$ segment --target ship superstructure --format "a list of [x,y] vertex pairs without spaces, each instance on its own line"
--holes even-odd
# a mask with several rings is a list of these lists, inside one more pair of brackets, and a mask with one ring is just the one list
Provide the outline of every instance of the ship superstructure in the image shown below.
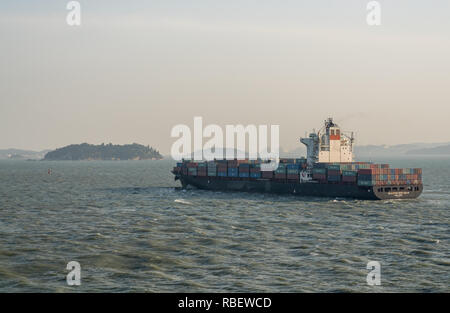
[[336,163],[353,162],[353,144],[354,140],[353,133],[349,134],[343,132],[339,126],[335,123],[331,117],[324,121],[324,126],[316,133],[314,132],[309,134],[309,137],[300,139],[300,141],[307,146],[307,162],[309,166],[313,166],[314,163]]

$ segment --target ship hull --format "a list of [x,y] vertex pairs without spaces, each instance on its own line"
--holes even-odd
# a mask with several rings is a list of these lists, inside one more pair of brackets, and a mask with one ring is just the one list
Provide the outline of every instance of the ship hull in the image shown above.
[[265,179],[250,179],[222,177],[205,177],[195,176],[177,175],[176,178],[180,180],[183,187],[192,186],[201,189],[217,191],[234,191],[253,192],[283,194],[290,194],[300,196],[327,197],[336,198],[348,198],[368,200],[403,199],[413,199],[418,197],[422,192],[423,188],[422,184],[415,185],[383,186],[360,186],[352,184],[338,184],[328,183],[306,182],[302,183],[298,182],[280,181]]

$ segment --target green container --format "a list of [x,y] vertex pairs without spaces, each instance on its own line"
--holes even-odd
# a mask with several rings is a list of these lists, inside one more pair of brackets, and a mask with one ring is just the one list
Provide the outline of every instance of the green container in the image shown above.
[[375,181],[369,180],[358,180],[357,184],[360,186],[373,186],[375,185]]
[[326,168],[314,168],[313,171],[313,173],[318,174],[326,174]]
[[188,168],[188,175],[191,176],[197,176],[197,168]]
[[337,164],[330,164],[326,167],[330,170],[341,170],[341,165]]

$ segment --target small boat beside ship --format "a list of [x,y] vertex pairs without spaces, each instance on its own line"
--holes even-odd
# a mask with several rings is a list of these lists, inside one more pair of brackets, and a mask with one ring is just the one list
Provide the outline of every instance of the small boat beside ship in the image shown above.
[[340,127],[330,118],[325,121],[323,127],[317,132],[310,133],[309,137],[299,139],[307,148],[307,156],[300,158],[280,158],[278,166],[274,171],[261,167],[271,160],[225,160],[219,160],[196,162],[192,160],[185,160],[177,163],[172,172],[175,176],[175,180],[180,180],[183,188],[191,186],[206,190],[260,192],[321,197],[337,197],[372,200],[395,199],[411,199],[416,198],[423,192],[422,175],[422,168],[392,168],[387,164],[376,164],[369,162],[354,162],[353,157],[353,134],[348,134],[341,131]]

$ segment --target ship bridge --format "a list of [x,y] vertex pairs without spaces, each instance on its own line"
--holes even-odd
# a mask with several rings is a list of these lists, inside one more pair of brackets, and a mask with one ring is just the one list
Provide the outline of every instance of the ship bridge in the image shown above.
[[300,142],[306,145],[307,149],[307,161],[309,165],[318,162],[334,162],[338,163],[345,162],[353,162],[353,141],[354,143],[353,133],[349,134],[343,132],[337,124],[333,122],[333,118],[329,118],[324,121],[324,125],[317,133],[313,131],[307,138],[300,138]]

